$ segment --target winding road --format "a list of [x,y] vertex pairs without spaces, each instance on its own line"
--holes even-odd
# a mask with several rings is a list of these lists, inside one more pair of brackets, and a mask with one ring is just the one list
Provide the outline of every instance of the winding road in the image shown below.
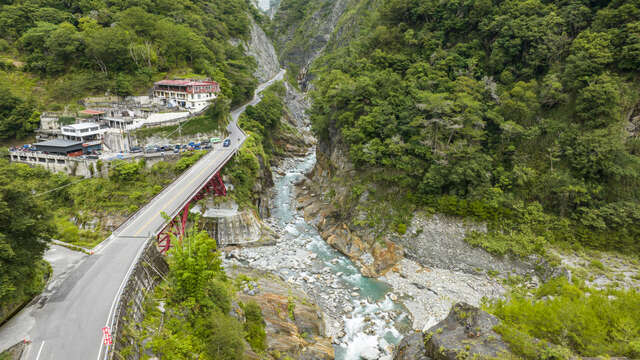
[[94,255],[86,257],[73,269],[63,281],[42,295],[38,301],[30,304],[0,329],[0,350],[24,339],[32,341],[21,358],[29,360],[99,360],[107,357],[107,350],[102,344],[102,327],[113,324],[116,306],[125,285],[146,244],[162,229],[166,222],[161,213],[175,216],[201,187],[223,167],[238,150],[246,138],[246,134],[237,126],[237,120],[248,105],[254,105],[260,102],[260,93],[274,82],[283,79],[283,69],[274,78],[260,85],[256,90],[252,101],[231,112],[232,119],[227,128],[232,145],[226,148],[219,145],[202,158],[121,226],[106,240],[94,249]]

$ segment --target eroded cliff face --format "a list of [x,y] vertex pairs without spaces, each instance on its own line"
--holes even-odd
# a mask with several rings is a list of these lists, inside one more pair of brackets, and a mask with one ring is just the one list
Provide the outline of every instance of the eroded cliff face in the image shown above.
[[267,81],[275,76],[280,70],[280,65],[274,48],[272,43],[263,30],[255,21],[250,15],[251,29],[249,42],[244,44],[245,51],[247,55],[254,57],[257,63],[257,68],[254,75],[260,83]]
[[513,358],[507,345],[493,329],[499,322],[496,317],[466,303],[456,303],[447,317],[424,333],[417,333],[404,339],[398,347],[394,360],[408,360],[425,359],[441,360],[474,359]]
[[[329,42],[340,19],[347,9],[349,0],[322,0],[296,4],[283,3],[274,17],[275,42],[276,42],[281,63],[294,72],[302,86],[305,90],[309,79],[307,75],[310,66],[316,58],[320,56]],[[302,12],[306,16],[300,16]]]

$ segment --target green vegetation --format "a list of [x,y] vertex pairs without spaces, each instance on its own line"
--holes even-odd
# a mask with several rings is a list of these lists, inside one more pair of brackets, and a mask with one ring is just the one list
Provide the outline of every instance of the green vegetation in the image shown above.
[[[490,233],[471,236],[468,241],[497,254],[510,253],[521,256],[544,252],[548,243],[634,253],[640,253],[640,160],[636,132],[638,93],[640,6],[636,1],[591,2],[580,0],[557,2],[535,0],[477,1],[459,2],[392,0],[382,2],[354,0],[341,22],[352,30],[335,34],[327,55],[315,62],[314,101],[311,113],[314,130],[326,145],[344,144],[361,177],[350,181],[369,187],[372,182],[390,191],[405,208],[419,208],[488,221]],[[307,15],[314,6],[293,0],[282,3]],[[404,221],[396,220],[387,224],[388,230],[401,232]]]
[[284,105],[281,99],[284,95],[285,89],[283,83],[275,83],[263,92],[262,101],[255,106],[248,106],[245,112],[241,115],[238,124],[248,135],[248,137],[240,150],[225,167],[222,172],[230,177],[235,189],[229,193],[239,205],[245,207],[252,207],[256,199],[254,189],[256,182],[260,181],[262,169],[269,166],[269,162],[273,155],[281,152],[274,144],[274,139],[282,128],[280,120],[284,112]]
[[251,133],[259,138],[265,151],[270,158],[272,154],[277,154],[280,150],[275,148],[273,141],[281,126],[281,119],[284,114],[284,104],[282,100],[285,94],[286,90],[282,82],[278,82],[263,91],[261,102],[254,106],[248,106],[245,111],[240,117],[238,124],[245,132]]
[[[634,310],[640,308],[640,293],[634,290],[598,290],[570,283],[564,278],[558,278],[545,284],[535,291],[533,298],[527,298],[514,291],[509,302],[499,300],[487,305],[487,310],[500,318],[502,322],[496,329],[509,344],[512,351],[517,355],[525,359],[569,359],[573,355],[590,357],[603,356],[611,357],[622,356],[630,358],[640,358],[640,313]],[[558,347],[549,347],[550,343]]]
[[0,140],[16,138],[24,138],[30,133],[37,129],[40,119],[39,120],[40,113],[35,110],[35,106],[32,100],[25,101],[18,97],[13,95],[4,83],[0,83]]
[[[48,228],[47,239],[54,238],[77,246],[93,247],[107,237],[110,229],[105,228],[105,224],[123,220],[158,193],[176,177],[199,159],[205,153],[201,151],[184,156],[175,163],[159,162],[147,169],[144,161],[130,162],[117,160],[109,163],[108,178],[99,177],[84,179],[58,173],[54,174],[41,167],[30,167],[24,164],[14,164],[0,159],[0,170],[9,182],[13,181],[19,184],[22,190],[30,194],[27,198],[38,206],[42,206],[46,215],[41,217],[39,223],[44,223]],[[15,204],[7,200],[3,200],[13,208]],[[34,256],[40,259],[42,254],[36,251]],[[40,216],[38,212],[34,212],[34,216]]]
[[[133,1],[103,0],[92,1],[8,0],[0,3],[0,77],[2,100],[0,114],[15,108],[10,119],[0,116],[0,138],[20,137],[33,130],[34,122],[31,118],[35,110],[59,110],[87,95],[109,93],[121,96],[147,91],[153,81],[165,77],[192,75],[211,77],[221,84],[222,97],[238,105],[251,97],[257,83],[252,74],[256,65],[253,58],[245,56],[241,46],[234,46],[228,41],[232,38],[247,39],[250,29],[249,15],[255,17],[261,22],[260,16],[246,0],[214,1],[210,0],[177,1],[155,0],[137,0]],[[15,101],[16,96],[22,98],[22,106]]]
[[0,164],[0,321],[12,312],[15,308],[42,290],[49,272],[47,264],[42,261],[42,257],[47,246],[48,241],[55,232],[51,222],[52,216],[46,204],[35,197],[31,189],[17,173],[26,168],[10,165],[3,159]]
[[[216,251],[216,242],[203,231],[199,232],[194,228],[168,253],[169,273],[165,282],[158,286],[153,294],[148,295],[145,306],[145,317],[141,325],[130,334],[140,342],[150,338],[145,347],[163,358],[178,359],[231,360],[244,358],[245,338],[256,352],[266,350],[263,318],[259,306],[253,302],[242,305],[245,316],[244,324],[231,314],[234,284],[225,274],[219,252]],[[159,302],[163,303],[164,313],[159,310]]]
[[246,333],[245,338],[255,352],[263,352],[267,349],[266,340],[265,325],[261,310],[258,304],[254,302],[251,302],[244,304],[243,308],[245,315],[245,320],[244,329]]

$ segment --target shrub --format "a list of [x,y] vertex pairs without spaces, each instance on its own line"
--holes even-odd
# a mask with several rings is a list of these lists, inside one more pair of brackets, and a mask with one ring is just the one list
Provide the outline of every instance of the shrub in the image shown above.
[[487,309],[502,320],[502,325],[496,329],[512,347],[513,351],[527,359],[546,358],[543,354],[550,356],[543,342],[536,345],[530,338],[536,338],[560,346],[564,346],[581,356],[596,357],[596,356],[637,358],[640,354],[638,346],[640,342],[640,312],[631,310],[640,308],[640,293],[635,290],[616,291],[612,290],[603,291],[591,288],[582,288],[568,282],[564,277],[547,282],[535,292],[533,300],[514,293],[508,301],[498,300],[489,305]]
[[266,339],[265,326],[261,310],[258,304],[254,302],[247,302],[243,307],[245,314],[245,322],[244,326],[246,334],[246,339],[254,351],[261,352],[266,350]]

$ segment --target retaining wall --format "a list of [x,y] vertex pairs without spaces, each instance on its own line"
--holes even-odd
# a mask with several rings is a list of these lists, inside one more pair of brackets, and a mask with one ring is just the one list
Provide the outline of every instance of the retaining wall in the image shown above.
[[159,284],[168,273],[169,269],[164,257],[157,249],[155,241],[149,241],[126,284],[117,306],[115,315],[116,320],[112,329],[112,334],[114,339],[114,343],[110,350],[109,359],[120,359],[123,357],[116,355],[122,353],[126,349],[127,356],[126,360],[136,360],[141,359],[143,351],[137,347],[137,340],[131,337],[130,329],[139,326],[144,316],[143,306],[144,306],[145,295]]

